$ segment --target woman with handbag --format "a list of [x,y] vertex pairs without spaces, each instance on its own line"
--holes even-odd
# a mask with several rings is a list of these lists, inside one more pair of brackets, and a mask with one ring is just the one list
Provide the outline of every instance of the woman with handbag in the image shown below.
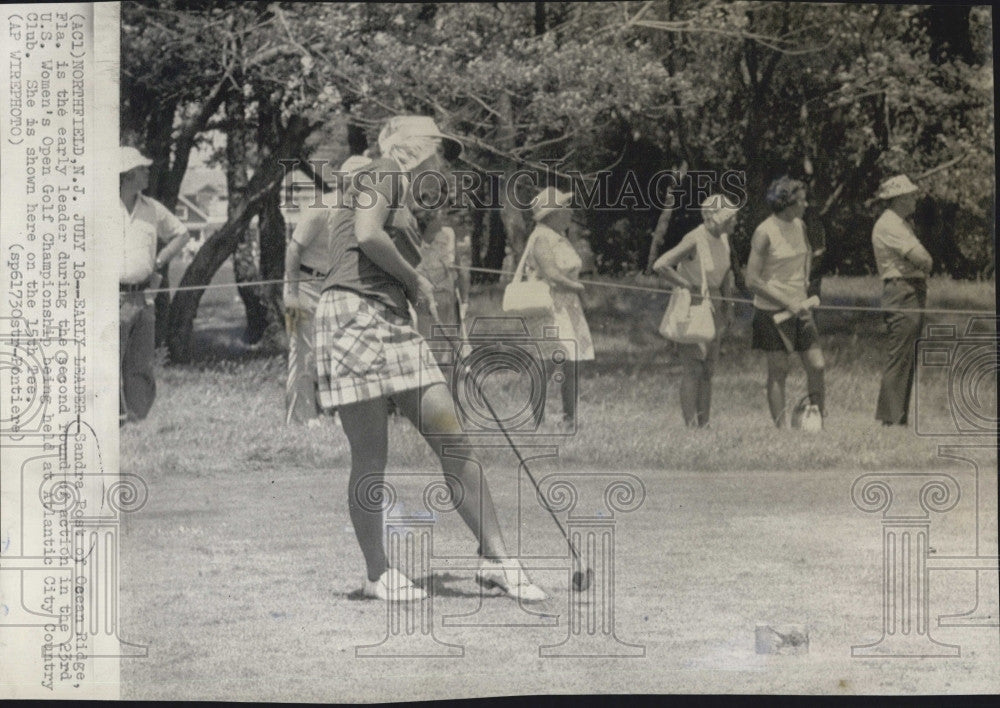
[[[563,415],[560,427],[565,433],[577,430],[578,379],[580,375],[580,362],[594,360],[594,349],[590,331],[583,311],[580,295],[585,289],[578,276],[584,263],[567,237],[572,215],[572,194],[549,186],[535,197],[531,205],[535,228],[530,235],[515,277],[515,283],[523,272],[529,281],[541,281],[547,284],[551,293],[552,308],[543,314],[529,318],[527,323],[532,335],[536,337],[544,360],[546,379],[552,378],[558,367],[562,369],[560,388]],[[564,360],[561,353],[564,349],[558,340],[571,340],[576,346],[569,347]],[[541,424],[544,413],[544,401],[536,409],[536,423]]]
[[806,371],[809,403],[803,415],[810,420],[809,429],[821,428],[825,410],[824,359],[811,309],[817,299],[810,299],[807,292],[812,254],[802,218],[807,206],[805,184],[785,176],[774,181],[767,190],[766,201],[774,213],[757,227],[752,237],[750,254],[746,269],[746,285],[754,294],[754,312],[752,326],[752,348],[765,351],[767,358],[767,396],[770,412],[775,425],[780,428],[786,426],[785,385],[791,352],[798,354]]
[[462,146],[442,133],[430,117],[400,115],[389,120],[378,137],[382,156],[357,173],[346,193],[346,212],[338,222],[331,244],[331,268],[325,279],[314,322],[320,403],[325,408],[337,407],[351,450],[348,506],[351,520],[367,566],[362,595],[390,601],[415,601],[427,595],[398,569],[389,567],[383,542],[383,516],[380,502],[387,488],[384,477],[388,450],[388,400],[415,425],[439,458],[453,503],[479,541],[482,557],[476,579],[483,586],[496,587],[520,601],[544,601],[546,593],[530,582],[517,560],[508,558],[491,496],[479,465],[458,455],[444,455],[444,447],[466,447],[470,444],[457,419],[451,395],[439,368],[427,358],[425,343],[411,320],[408,303],[434,314],[433,284],[414,269],[420,258],[420,236],[411,207],[418,206],[410,193],[414,182],[422,174],[443,170],[450,146],[454,158]]
[[[730,263],[730,251],[728,235],[734,225],[739,208],[720,195],[712,195],[705,199],[700,206],[704,223],[685,235],[678,245],[664,253],[653,265],[653,270],[673,285],[688,292],[697,291],[700,295],[690,296],[690,308],[707,308],[710,312],[711,327],[706,328],[706,336],[712,336],[708,341],[690,341],[695,337],[681,338],[676,347],[683,371],[680,388],[680,404],[685,423],[688,427],[701,428],[708,427],[711,403],[711,381],[719,354],[721,338],[724,328],[723,311],[730,314],[730,307],[717,298],[731,296],[734,284]],[[671,298],[685,298],[678,291]]]

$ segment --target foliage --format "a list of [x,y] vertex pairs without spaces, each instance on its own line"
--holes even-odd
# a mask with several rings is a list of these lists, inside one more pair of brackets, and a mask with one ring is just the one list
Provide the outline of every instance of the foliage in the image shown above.
[[[630,170],[643,177],[686,162],[690,170],[744,170],[749,201],[734,241],[739,252],[763,210],[761,195],[768,179],[785,172],[809,180],[815,220],[827,231],[828,271],[863,272],[872,266],[866,238],[876,211],[870,200],[880,180],[899,171],[918,176],[944,165],[924,182],[926,197],[918,230],[944,268],[961,275],[985,271],[993,262],[992,218],[994,160],[990,8],[688,0],[639,3],[542,3],[542,15],[532,3],[271,3],[175,2],[123,4],[123,125],[160,145],[164,112],[172,118],[164,166],[183,165],[183,151],[212,128],[231,129],[233,117],[219,118],[220,93],[237,89],[245,95],[248,126],[264,106],[284,124],[293,116],[317,125],[347,120],[374,135],[387,115],[426,112],[466,139],[465,165],[510,175],[517,169],[558,163],[546,177],[568,187],[567,174],[612,170],[612,183],[620,186]],[[623,211],[585,214],[593,248],[604,271],[642,267],[657,209],[641,205]],[[517,219],[505,212],[503,228],[490,232],[518,246]],[[691,219],[677,218],[666,245],[677,239]],[[950,257],[945,238],[957,239],[962,256]]]

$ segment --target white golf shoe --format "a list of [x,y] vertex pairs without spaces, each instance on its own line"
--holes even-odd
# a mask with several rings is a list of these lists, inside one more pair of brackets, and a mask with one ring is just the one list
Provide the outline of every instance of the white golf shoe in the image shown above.
[[413,602],[427,598],[427,592],[413,584],[402,572],[395,568],[389,568],[375,581],[365,579],[362,590],[362,595],[367,598],[371,598],[396,602]]
[[532,583],[518,561],[513,559],[497,560],[483,558],[475,577],[476,581],[485,588],[498,588],[511,597],[527,602],[538,602],[546,600],[548,596],[541,588]]

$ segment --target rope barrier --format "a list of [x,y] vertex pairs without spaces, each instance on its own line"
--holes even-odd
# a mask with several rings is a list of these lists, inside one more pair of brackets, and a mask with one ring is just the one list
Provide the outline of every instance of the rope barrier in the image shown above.
[[[601,281],[580,279],[580,283],[588,285],[661,294],[671,294],[675,288],[661,288],[620,283],[610,283]],[[970,315],[996,315],[996,310],[962,310],[931,308],[923,309],[891,309],[892,312],[935,314]],[[868,306],[824,305],[820,305],[811,309],[850,311],[886,312],[885,308]],[[513,271],[462,266],[453,266],[454,269],[508,275],[513,275]],[[720,296],[708,296],[712,300],[728,302],[752,304],[752,299]]]
[[[900,313],[983,316],[996,316],[996,310],[969,310],[934,308],[916,309],[895,309],[887,310],[881,307],[854,305],[821,305],[812,308],[818,310],[884,312],[888,311]],[[277,284],[284,284],[284,278],[252,281],[192,286],[182,286],[171,288],[152,288],[141,291],[147,293],[175,292]],[[579,283],[614,289],[628,290],[660,294],[671,294],[675,288],[664,288],[580,279]],[[455,265],[449,267],[454,270],[465,270],[476,272],[513,276],[514,272],[507,270]],[[751,299],[735,297],[709,296],[714,301],[753,304]],[[299,283],[320,281],[324,279],[316,277],[289,281]]]

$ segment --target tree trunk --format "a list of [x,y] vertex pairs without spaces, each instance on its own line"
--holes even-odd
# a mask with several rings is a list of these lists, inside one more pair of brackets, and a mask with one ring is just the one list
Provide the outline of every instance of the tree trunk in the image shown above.
[[[261,280],[279,280],[283,279],[286,238],[285,224],[280,208],[280,194],[276,190],[264,196],[259,213],[258,226],[258,273]],[[271,283],[255,287],[262,315],[259,322],[254,322],[255,330],[259,326],[261,343],[267,346],[285,347],[287,343],[285,336],[281,283]],[[260,111],[257,134],[258,154],[258,164],[262,165],[279,158],[273,152],[279,145],[282,130],[277,112],[269,106]]]
[[[501,224],[506,235],[506,243],[510,247],[516,262],[520,257],[523,251],[528,233],[525,215],[511,201],[508,189],[513,187],[508,183],[508,175],[504,174],[499,185],[499,189],[501,209],[499,215]],[[498,123],[498,145],[502,150],[509,151],[515,147],[515,134],[512,105],[509,94],[502,92],[497,103]],[[522,202],[524,195],[519,195]]]
[[[244,340],[251,345],[261,341],[266,325],[266,311],[261,300],[259,286],[242,286],[238,284],[259,281],[261,276],[257,265],[259,257],[258,228],[249,227],[242,232],[233,255],[233,271],[238,293],[244,306],[246,321]],[[230,197],[228,211],[229,220],[233,220],[235,210],[239,203],[236,195],[242,195],[247,187],[248,142],[249,136],[241,121],[234,120],[234,125],[227,134],[226,154],[227,158],[227,190]],[[233,91],[226,103],[227,114],[232,119],[242,118],[244,111],[244,96]]]
[[[351,155],[361,155],[369,147],[366,133],[363,127],[352,123],[347,125],[347,141]],[[332,166],[335,168],[340,166]]]
[[[293,117],[282,134],[282,138],[270,159],[263,161],[232,209],[228,223],[209,238],[199,250],[180,283],[180,287],[201,286],[208,284],[219,268],[234,252],[253,215],[259,211],[262,203],[269,192],[278,193],[284,176],[284,171],[278,159],[299,156],[306,139],[315,126],[300,118]],[[191,361],[193,325],[204,289],[179,291],[172,301],[170,309],[168,343],[172,362],[183,363]]]
[[[280,194],[277,189],[265,195],[259,215],[260,273],[263,280],[279,281],[283,279],[286,241],[286,226],[280,207]],[[262,333],[262,342],[265,346],[285,348],[287,344],[284,322],[281,282],[273,282],[260,287],[261,303],[265,310],[264,315],[265,327]]]

